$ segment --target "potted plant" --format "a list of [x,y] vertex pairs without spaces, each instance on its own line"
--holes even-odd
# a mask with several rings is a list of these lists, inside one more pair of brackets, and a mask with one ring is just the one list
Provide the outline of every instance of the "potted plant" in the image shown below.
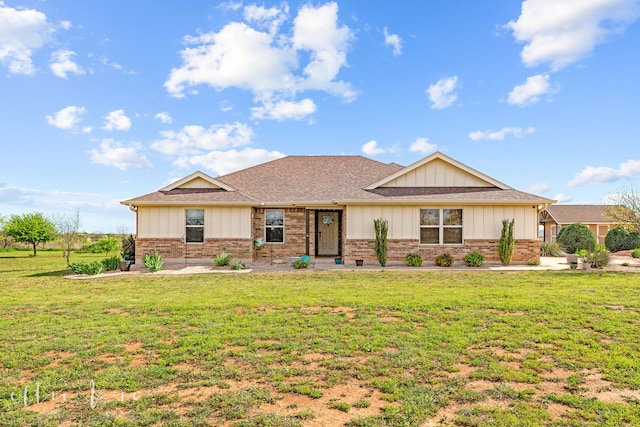
[[566,259],[571,269],[576,269],[578,264],[578,260],[580,256],[578,253],[574,253],[576,254],[568,254],[566,255]]
[[127,237],[123,238],[121,248],[121,252],[120,271],[129,271],[131,264],[135,264],[135,241],[134,236],[130,235]]

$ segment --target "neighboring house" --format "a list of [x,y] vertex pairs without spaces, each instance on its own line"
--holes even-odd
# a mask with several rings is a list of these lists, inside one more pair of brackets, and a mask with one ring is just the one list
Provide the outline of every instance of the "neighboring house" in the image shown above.
[[479,251],[489,261],[499,260],[498,247],[503,219],[514,219],[515,253],[512,260],[524,262],[539,259],[538,212],[555,201],[514,189],[441,153],[437,152],[407,167],[393,163],[387,164],[359,156],[289,156],[215,178],[197,171],[155,192],[121,202],[136,213],[136,254],[138,258],[156,249],[166,258],[199,258],[212,257],[225,250],[240,258],[279,259],[306,254],[315,257],[341,257],[346,260],[376,260],[374,249],[374,218],[388,219],[388,259],[399,261],[409,252],[418,252],[428,261],[446,252],[459,259],[471,251]]
[[540,223],[544,228],[544,241],[549,242],[555,242],[558,233],[563,226],[569,225],[578,222],[582,223],[588,226],[596,238],[600,245],[604,245],[604,241],[608,231],[617,225],[605,216],[605,209],[611,206],[603,205],[568,205],[556,204],[549,207],[540,213]]

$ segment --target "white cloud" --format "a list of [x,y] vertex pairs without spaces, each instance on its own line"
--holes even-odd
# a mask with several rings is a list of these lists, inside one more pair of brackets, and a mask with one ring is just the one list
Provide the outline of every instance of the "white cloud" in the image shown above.
[[401,38],[397,35],[388,33],[388,30],[385,26],[383,32],[384,30],[385,45],[393,47],[393,55],[396,56],[400,55],[402,52],[402,42]]
[[311,114],[315,113],[317,108],[314,102],[310,99],[306,98],[299,102],[287,101],[281,101],[274,103],[269,102],[260,107],[255,107],[251,108],[252,112],[252,117],[258,119],[272,119],[280,121],[288,119],[300,120]]
[[539,74],[527,78],[526,82],[524,84],[515,86],[513,90],[509,93],[507,102],[512,105],[522,106],[521,107],[533,104],[539,101],[541,96],[548,94],[553,94],[557,92],[557,88],[552,88],[550,81],[550,76],[547,74]]
[[409,150],[412,152],[416,152],[420,153],[425,154],[431,153],[437,151],[438,147],[436,144],[429,143],[428,138],[419,138],[410,146]]
[[388,151],[384,149],[379,147],[377,141],[373,140],[371,140],[363,145],[361,148],[362,152],[370,156],[375,156],[386,152]]
[[6,6],[0,1],[0,48],[0,63],[8,67],[10,73],[30,75],[35,73],[35,67],[32,61],[34,51],[40,49],[49,41],[54,31],[53,26],[48,22],[45,14],[39,11],[31,9],[16,9]]
[[102,129],[110,131],[117,130],[124,131],[130,129],[131,125],[131,121],[129,117],[126,116],[124,110],[121,109],[110,112],[105,118],[105,122]]
[[527,192],[533,194],[541,194],[546,192],[550,190],[551,187],[550,187],[549,183],[545,182],[540,182],[533,184],[527,188]]
[[150,169],[152,166],[145,156],[139,152],[142,148],[140,144],[134,143],[127,147],[112,139],[103,139],[100,145],[99,149],[94,149],[89,151],[92,163],[95,163],[114,167],[124,171],[131,169]]
[[521,53],[521,58],[525,65],[531,67],[546,63],[550,64],[552,70],[558,70],[590,54],[593,50],[596,44],[606,41],[609,36],[620,32],[638,17],[639,8],[637,0],[525,0],[522,4],[521,13],[517,20],[508,22],[505,26],[512,30],[515,39],[526,44]]
[[624,178],[634,178],[640,176],[640,160],[628,160],[620,164],[618,169],[604,166],[597,167],[587,166],[580,172],[575,175],[574,179],[569,182],[569,187],[575,187],[587,184],[600,184],[614,182]]
[[553,196],[553,200],[557,200],[558,203],[567,203],[571,201],[572,201],[572,197],[568,195],[562,193],[558,193],[554,198]]
[[81,121],[83,116],[86,112],[85,107],[72,106],[68,106],[51,115],[44,116],[47,120],[48,124],[57,127],[61,129],[70,130],[74,129]]
[[527,134],[531,134],[535,133],[535,128],[529,127],[524,129],[519,127],[505,127],[497,131],[490,130],[482,131],[479,130],[474,132],[469,133],[469,138],[475,141],[484,140],[504,140],[507,136],[511,135],[517,138],[519,138]]
[[207,129],[201,126],[192,125],[183,127],[181,131],[164,131],[160,133],[163,138],[152,143],[151,148],[164,154],[169,156],[178,155],[182,157],[189,155],[201,155],[206,151],[214,151],[234,147],[249,145],[253,137],[253,132],[251,128],[244,124],[236,122],[232,124],[213,125]]
[[85,74],[83,69],[71,59],[75,54],[75,52],[68,50],[59,50],[52,53],[50,64],[49,66],[54,75],[67,80],[69,73],[77,75],[81,75]]
[[199,167],[216,172],[221,175],[250,167],[269,161],[284,157],[283,153],[276,151],[272,151],[247,147],[239,151],[234,149],[226,151],[214,151],[204,154],[195,156],[179,158],[174,164],[178,167],[186,169],[190,168]]
[[292,32],[279,32],[280,26],[288,16],[288,6],[283,2],[280,7],[268,9],[251,5],[244,9],[246,20],[258,27],[268,27],[268,31],[261,31],[244,22],[230,22],[219,31],[184,37],[184,41],[187,46],[181,53],[182,65],[172,69],[164,85],[169,94],[175,97],[184,97],[187,89],[202,85],[207,85],[219,91],[232,87],[244,89],[253,92],[255,102],[266,106],[284,101],[294,104],[310,106],[308,102],[301,103],[295,100],[296,94],[308,90],[317,90],[329,93],[348,101],[355,99],[356,95],[350,84],[336,79],[339,72],[347,64],[346,55],[353,35],[348,26],[338,26],[338,7],[336,3],[329,3],[316,7],[307,4],[300,8],[293,22]]
[[288,19],[289,9],[288,3],[284,2],[278,7],[272,7],[268,9],[263,6],[251,5],[244,7],[244,17],[247,22],[256,24],[260,28],[264,28],[268,30],[271,35],[276,34],[279,30],[280,26]]
[[168,112],[160,112],[155,115],[154,118],[160,121],[165,124],[171,124],[172,122],[172,118]]
[[228,112],[232,110],[234,108],[232,103],[228,100],[224,100],[220,102],[220,110],[223,112]]
[[443,109],[452,105],[458,97],[455,91],[458,85],[458,76],[453,76],[440,79],[439,81],[429,86],[429,88],[425,91],[428,96],[431,103],[431,109]]

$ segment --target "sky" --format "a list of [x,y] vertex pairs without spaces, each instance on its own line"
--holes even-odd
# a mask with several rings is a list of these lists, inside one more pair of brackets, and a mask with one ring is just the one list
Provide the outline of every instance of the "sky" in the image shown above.
[[[0,217],[37,211],[49,215],[79,212],[84,232],[135,232],[135,214],[119,201],[152,192],[199,169],[214,177],[288,155],[360,155],[386,163],[410,165],[437,150],[514,188],[564,203],[607,204],[610,194],[640,187],[640,0],[472,0],[282,2],[115,0],[0,0]],[[270,185],[305,185],[302,181]]]

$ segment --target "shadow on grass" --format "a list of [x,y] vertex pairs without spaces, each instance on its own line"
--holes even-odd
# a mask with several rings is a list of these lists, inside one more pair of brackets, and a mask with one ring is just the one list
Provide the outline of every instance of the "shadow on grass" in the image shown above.
[[70,273],[72,271],[68,269],[64,269],[64,270],[53,271],[38,273],[33,274],[26,276],[29,277],[62,277],[66,274]]

